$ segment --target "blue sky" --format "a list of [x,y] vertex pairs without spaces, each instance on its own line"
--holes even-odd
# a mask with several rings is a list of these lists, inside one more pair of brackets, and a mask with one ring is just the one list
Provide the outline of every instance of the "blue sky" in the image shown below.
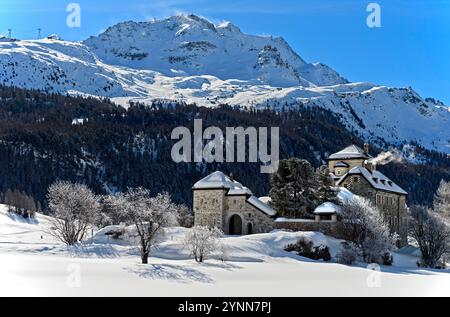
[[[65,40],[82,40],[91,35],[97,34],[109,26],[125,20],[143,21],[148,19],[165,17],[179,13],[193,13],[206,17],[213,22],[230,21],[239,26],[243,32],[254,34],[283,36],[302,57],[310,62],[319,61],[326,63],[351,81],[367,81],[379,84],[394,86],[411,86],[424,97],[431,96],[442,100],[450,106],[450,0],[369,0],[228,0],[224,1],[210,0],[130,0],[123,1],[107,0],[76,0],[72,1],[58,0],[0,0],[0,33],[7,35],[8,28],[13,29],[13,36],[23,39],[37,38],[37,28],[42,28],[42,34],[59,33]],[[71,29],[66,26],[66,6],[73,1],[79,3],[82,10],[81,28]],[[377,2],[382,7],[382,28],[367,28],[366,19],[369,14],[365,9],[370,2]]]

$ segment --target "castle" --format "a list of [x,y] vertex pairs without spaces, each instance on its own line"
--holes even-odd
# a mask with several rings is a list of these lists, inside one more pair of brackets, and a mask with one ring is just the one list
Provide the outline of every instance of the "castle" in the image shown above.
[[221,228],[225,234],[234,235],[244,235],[269,232],[273,229],[273,222],[277,213],[265,203],[253,195],[250,190],[221,172],[215,172],[195,184],[193,188],[194,202],[195,225]]
[[[195,217],[195,225],[221,228],[225,234],[234,235],[243,235],[269,232],[275,228],[280,228],[280,224],[289,222],[289,220],[278,218],[277,211],[273,209],[262,199],[255,197],[249,189],[221,172],[215,172],[196,183],[193,188],[193,206]],[[406,192],[383,174],[377,170],[372,158],[369,153],[369,148],[367,144],[364,150],[355,145],[351,145],[343,150],[329,156],[328,161],[328,166],[337,186],[346,188],[355,194],[369,199],[385,216],[389,224],[391,231],[399,234],[402,246],[407,244],[407,221]],[[324,222],[329,225],[337,222],[336,214],[328,208],[319,205],[315,212],[315,224]],[[311,229],[311,224],[306,221],[296,221],[299,231],[304,225]]]
[[407,213],[406,198],[408,193],[379,171],[373,159],[369,153],[369,145],[366,143],[364,150],[355,145],[352,145],[337,153],[330,155],[328,159],[328,166],[337,186],[346,188],[355,194],[369,199],[384,215],[390,227],[391,231],[399,234],[403,245],[407,244]]

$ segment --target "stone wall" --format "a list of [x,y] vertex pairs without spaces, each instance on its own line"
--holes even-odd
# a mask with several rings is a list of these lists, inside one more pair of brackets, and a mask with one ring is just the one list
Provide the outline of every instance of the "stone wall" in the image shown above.
[[194,216],[196,226],[200,226],[213,227],[223,228],[224,225],[223,220],[223,213],[225,206],[225,196],[226,190],[194,190],[193,208],[195,217]]
[[235,215],[239,216],[242,222],[242,235],[249,234],[250,224],[252,233],[263,233],[270,232],[273,228],[273,219],[247,202],[247,196],[226,196],[226,190],[217,189],[219,190],[194,190],[194,205],[193,203],[194,212],[195,225],[199,226],[214,227],[221,228],[225,234],[229,234],[230,219]]
[[335,168],[334,167],[336,163],[343,162],[349,164],[349,169],[348,167],[347,171],[353,169],[351,168],[357,167],[364,166],[364,163],[365,159],[338,159],[334,160],[329,160],[328,165],[330,172],[334,173],[335,172]]
[[273,225],[274,220],[269,216],[264,213],[247,202],[247,196],[225,196],[225,208],[223,221],[224,225],[223,230],[225,234],[229,234],[229,225],[231,217],[235,215],[239,216],[242,221],[242,234],[245,235],[249,234],[248,230],[249,228],[249,224],[251,224],[253,234],[262,233],[266,233],[272,231]]

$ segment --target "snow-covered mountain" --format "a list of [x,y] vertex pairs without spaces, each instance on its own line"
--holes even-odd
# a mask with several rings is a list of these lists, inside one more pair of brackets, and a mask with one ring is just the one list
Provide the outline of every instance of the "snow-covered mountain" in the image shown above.
[[427,148],[450,153],[450,112],[447,106],[431,98],[423,99],[410,88],[390,88],[367,83],[350,83],[329,67],[320,63],[308,63],[298,56],[282,38],[263,37],[243,34],[237,27],[230,23],[215,25],[202,18],[191,15],[139,23],[129,22],[117,24],[96,37],[92,37],[81,43],[65,42],[56,37],[37,41],[26,41],[0,40],[0,84],[65,93],[82,94],[108,97],[125,106],[130,100],[150,103],[155,100],[178,101],[213,107],[222,104],[237,105],[248,108],[255,107],[263,108],[268,106],[276,108],[296,107],[300,103],[306,105],[323,107],[336,113],[349,130],[356,131],[368,140],[381,144],[385,142],[397,145],[414,141]]
[[230,23],[223,23],[217,26],[202,18],[193,15],[187,16],[180,15],[163,20],[142,23],[130,22],[120,23],[108,29],[98,37],[92,37],[84,42],[98,56],[106,63],[138,69],[150,69],[171,77],[186,76],[211,75],[223,80],[234,79],[252,81],[262,84],[285,87],[300,85],[304,86],[327,85],[346,83],[335,71],[322,64],[308,64],[290,48],[284,39],[280,38],[262,37],[243,34],[237,27]]

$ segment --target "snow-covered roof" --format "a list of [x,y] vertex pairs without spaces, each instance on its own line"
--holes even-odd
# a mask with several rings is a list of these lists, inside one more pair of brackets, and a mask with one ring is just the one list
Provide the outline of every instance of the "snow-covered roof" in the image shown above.
[[343,159],[362,158],[366,158],[364,159],[370,158],[361,148],[355,145],[352,145],[342,150],[329,156],[329,159]]
[[366,168],[362,167],[356,167],[351,169],[348,173],[339,180],[337,184],[339,186],[348,175],[361,175],[376,189],[400,194],[407,195],[408,193],[386,176],[382,173],[378,171],[370,171]]
[[334,167],[349,167],[349,164],[348,164],[344,162],[339,162],[335,164]]
[[262,197],[260,197],[259,200],[266,204],[269,204],[272,200],[270,197],[266,196]]
[[233,180],[222,172],[218,171],[211,174],[196,183],[193,187],[194,190],[205,189],[228,189],[228,195],[252,195],[252,192],[246,187],[245,187],[240,183]]
[[336,214],[340,213],[340,207],[335,204],[330,202],[326,202],[316,208],[314,212],[315,215],[325,215]]
[[256,208],[258,209],[264,213],[270,216],[274,216],[278,213],[268,205],[256,197],[255,196],[251,196],[247,201]]
[[275,220],[276,223],[312,223],[316,221],[312,219],[294,219],[288,218],[280,217]]
[[228,196],[248,196],[247,202],[262,212],[270,216],[274,216],[278,213],[269,206],[266,202],[259,199],[253,195],[250,189],[244,186],[240,183],[231,179],[222,172],[218,171],[209,175],[198,182],[193,186],[193,190],[198,190],[221,189],[228,190],[227,193]]

